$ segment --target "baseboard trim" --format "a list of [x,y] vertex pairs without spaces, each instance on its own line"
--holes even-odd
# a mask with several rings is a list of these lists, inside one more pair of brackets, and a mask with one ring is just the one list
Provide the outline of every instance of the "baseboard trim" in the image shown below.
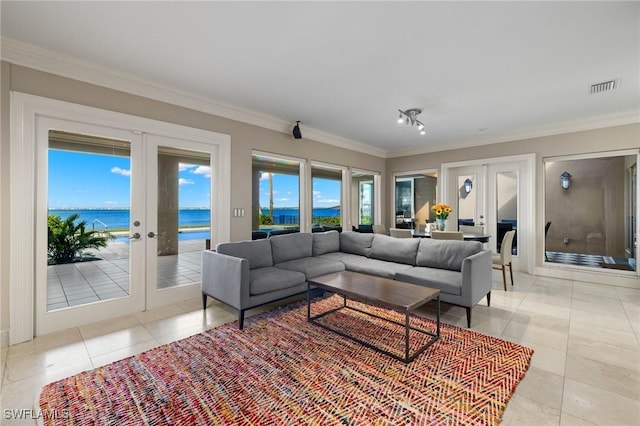
[[9,344],[9,331],[8,329],[6,330],[0,330],[0,349],[8,348]]

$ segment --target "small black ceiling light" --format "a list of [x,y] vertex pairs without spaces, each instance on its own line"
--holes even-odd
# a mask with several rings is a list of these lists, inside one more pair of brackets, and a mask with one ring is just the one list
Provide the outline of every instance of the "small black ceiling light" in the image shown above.
[[472,182],[468,177],[464,182],[464,188],[466,193],[469,194],[471,191],[473,184],[472,186]]
[[301,139],[302,137],[301,131],[299,125],[300,121],[296,121],[296,123],[294,127],[292,132],[294,137],[294,139]]

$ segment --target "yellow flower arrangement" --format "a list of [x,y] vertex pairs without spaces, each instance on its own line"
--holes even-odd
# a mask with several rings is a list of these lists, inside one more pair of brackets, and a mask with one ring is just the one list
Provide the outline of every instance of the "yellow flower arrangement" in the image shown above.
[[452,209],[450,206],[444,203],[436,203],[432,208],[436,216],[436,218],[443,220],[447,219],[447,218],[450,212],[451,214]]

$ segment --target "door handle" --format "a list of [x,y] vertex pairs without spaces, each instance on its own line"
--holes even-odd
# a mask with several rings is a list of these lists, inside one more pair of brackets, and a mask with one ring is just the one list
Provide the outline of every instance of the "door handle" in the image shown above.
[[137,232],[135,233],[131,236],[130,235],[129,239],[140,239],[141,236],[139,232],[138,234]]
[[157,233],[157,234],[152,231],[151,231],[146,235],[150,238],[156,238],[162,235],[161,233]]

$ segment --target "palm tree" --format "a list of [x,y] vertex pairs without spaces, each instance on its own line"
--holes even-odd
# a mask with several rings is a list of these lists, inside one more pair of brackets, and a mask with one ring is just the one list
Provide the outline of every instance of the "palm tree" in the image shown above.
[[86,221],[75,223],[79,216],[77,213],[71,215],[64,220],[61,219],[59,215],[48,215],[48,259],[50,264],[60,264],[69,263],[87,258],[84,252],[87,249],[95,249],[107,246],[107,241],[113,237],[109,234],[105,235],[99,235],[98,231],[86,231]]

